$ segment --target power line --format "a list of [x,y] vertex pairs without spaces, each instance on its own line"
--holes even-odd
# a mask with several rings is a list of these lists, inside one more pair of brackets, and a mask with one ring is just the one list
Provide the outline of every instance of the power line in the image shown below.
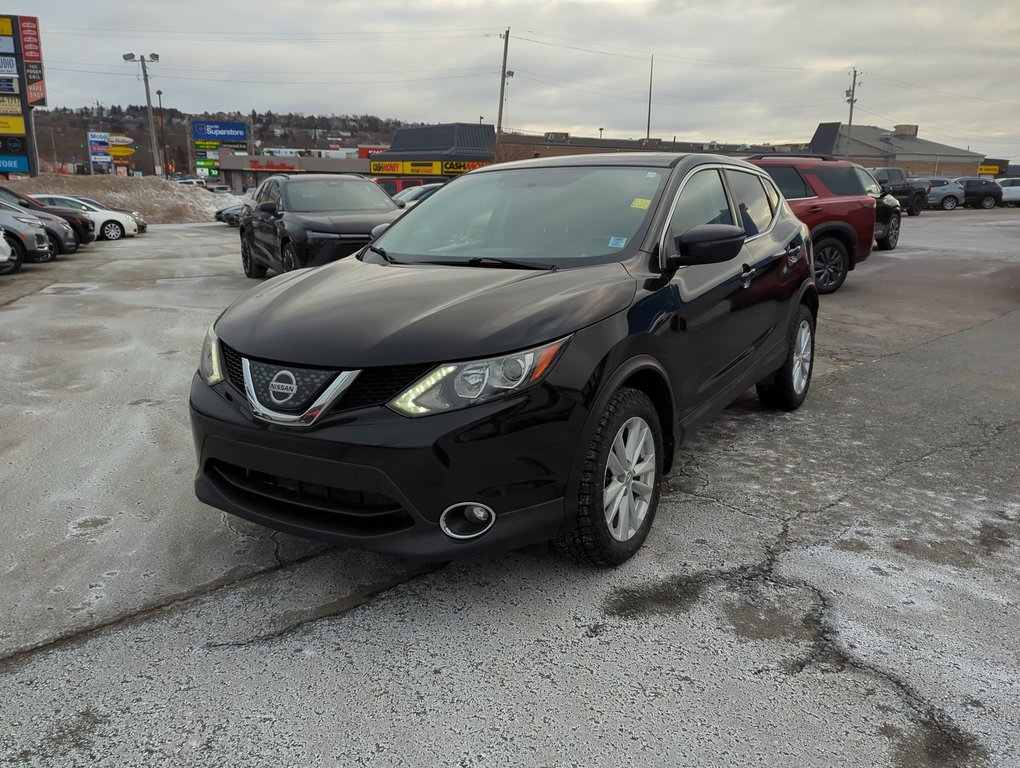
[[989,99],[981,97],[959,94],[907,83],[876,75],[870,74],[870,78],[889,84],[911,90],[917,90],[960,99],[978,102],[1009,106],[1016,106],[1020,107],[1020,102],[1015,102]]
[[[323,70],[309,71],[302,71],[271,69],[272,70],[207,68],[171,67],[161,67],[161,71],[200,72],[221,72],[235,74],[272,74],[305,76],[310,75],[321,75]],[[467,73],[480,72],[491,73],[495,68],[491,67],[475,67],[424,69],[420,68],[389,70],[373,70],[369,73],[363,72],[344,72],[332,71],[333,75],[382,74],[395,74],[413,72],[421,73],[426,72],[462,72]],[[98,67],[110,66],[104,63],[52,60],[48,60],[47,70],[51,68],[50,64]]]
[[[311,81],[239,79],[195,77],[168,75],[160,75],[158,79],[189,81],[245,84],[303,86],[393,84],[460,79],[491,75],[499,70],[491,69],[468,74],[415,78],[384,79],[378,80],[329,80]],[[47,66],[47,71],[55,71],[102,75],[137,77],[135,73],[66,68]]]

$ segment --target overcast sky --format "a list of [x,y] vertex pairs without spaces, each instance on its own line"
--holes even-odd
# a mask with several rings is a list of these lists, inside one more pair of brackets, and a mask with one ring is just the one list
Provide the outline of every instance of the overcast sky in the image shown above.
[[123,52],[158,53],[161,61],[151,66],[152,88],[163,90],[163,103],[188,112],[231,110],[375,115],[423,122],[496,121],[504,28],[510,27],[508,68],[516,73],[508,82],[503,128],[538,133],[549,131],[622,138],[644,137],[647,117],[650,55],[654,54],[651,131],[653,137],[745,143],[806,141],[820,121],[846,121],[851,66],[861,71],[854,122],[887,127],[900,123],[918,123],[921,137],[999,157],[1020,158],[1020,1],[994,0],[977,4],[932,0],[925,3],[861,0],[762,0],[557,2],[553,0],[523,0],[478,2],[322,0],[6,0],[6,13],[39,16],[50,106],[145,103],[138,65],[122,61]]

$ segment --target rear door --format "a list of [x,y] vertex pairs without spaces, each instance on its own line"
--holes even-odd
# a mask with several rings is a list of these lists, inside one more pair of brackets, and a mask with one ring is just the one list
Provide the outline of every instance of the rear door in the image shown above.
[[251,223],[254,243],[256,248],[264,258],[272,259],[274,263],[277,261],[275,251],[275,232],[276,216],[258,209],[261,204],[267,202],[274,202],[278,208],[281,204],[281,193],[278,180],[270,179],[265,182],[256,199],[255,204],[251,217]]

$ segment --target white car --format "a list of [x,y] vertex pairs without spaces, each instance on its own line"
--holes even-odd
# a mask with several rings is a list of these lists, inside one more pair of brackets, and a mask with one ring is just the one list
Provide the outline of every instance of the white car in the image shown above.
[[4,236],[4,230],[0,227],[0,266],[1,266],[7,263],[11,260],[12,252],[12,248]]
[[1010,178],[1001,178],[996,180],[1003,190],[1002,204],[1014,207],[1020,204],[1020,177],[1012,177]]
[[93,219],[98,237],[108,240],[118,240],[126,236],[132,237],[138,234],[138,224],[134,217],[129,214],[100,207],[77,198],[65,195],[49,194],[33,194],[32,196],[48,205],[69,208],[84,211]]

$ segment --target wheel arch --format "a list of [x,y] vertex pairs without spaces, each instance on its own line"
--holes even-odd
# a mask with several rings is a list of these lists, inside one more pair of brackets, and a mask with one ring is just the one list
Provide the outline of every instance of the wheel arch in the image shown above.
[[852,226],[844,222],[827,222],[811,230],[811,238],[816,248],[820,241],[828,238],[835,239],[843,244],[847,249],[851,268],[855,265],[858,246],[858,237]]

